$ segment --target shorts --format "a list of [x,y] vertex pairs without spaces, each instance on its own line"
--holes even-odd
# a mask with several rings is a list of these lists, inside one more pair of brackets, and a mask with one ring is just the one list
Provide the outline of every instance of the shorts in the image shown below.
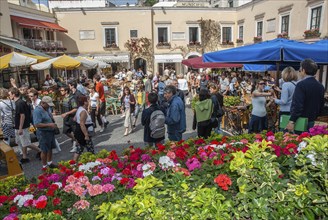
[[41,131],[39,128],[37,131],[37,137],[39,141],[39,146],[42,152],[47,153],[47,152],[52,150],[52,149],[56,148],[56,144],[54,131]]
[[100,102],[99,114],[102,116],[105,116],[106,112],[106,102]]
[[31,145],[31,139],[30,135],[29,128],[25,128],[24,130],[23,128],[23,134],[21,135],[19,135],[19,130],[16,130],[15,128],[15,137],[16,145],[17,143],[19,147],[27,147]]

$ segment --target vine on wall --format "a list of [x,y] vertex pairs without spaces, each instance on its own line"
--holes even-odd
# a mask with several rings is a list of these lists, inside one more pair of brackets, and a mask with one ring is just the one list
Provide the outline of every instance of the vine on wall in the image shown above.
[[147,64],[147,69],[152,72],[153,72],[153,48],[151,39],[143,37],[142,38],[132,39],[127,41],[124,45],[124,47],[128,49],[130,53],[130,57],[132,61],[133,61],[138,58],[142,58],[146,60]]
[[217,51],[219,47],[220,43],[221,35],[221,29],[219,23],[213,20],[209,19],[210,20],[205,20],[202,18],[198,21],[200,22],[201,34],[201,38],[203,53],[214,51]]

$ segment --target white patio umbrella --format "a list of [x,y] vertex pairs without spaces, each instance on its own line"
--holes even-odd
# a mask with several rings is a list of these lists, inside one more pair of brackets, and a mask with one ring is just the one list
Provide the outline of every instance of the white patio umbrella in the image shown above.
[[1,57],[0,58],[0,69],[4,69],[10,67],[14,67],[29,66],[33,64],[37,63],[38,60],[35,58],[28,56],[23,55],[15,52],[8,54]]

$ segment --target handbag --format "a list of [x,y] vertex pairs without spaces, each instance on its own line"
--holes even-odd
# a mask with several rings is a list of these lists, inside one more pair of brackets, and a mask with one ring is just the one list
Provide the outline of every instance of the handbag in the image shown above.
[[55,127],[54,130],[54,134],[56,135],[60,134],[60,131],[58,127]]
[[[294,128],[295,131],[299,131],[304,132],[302,131],[307,131],[308,123],[308,118],[300,117],[299,117],[296,122]],[[285,129],[289,121],[291,116],[289,115],[281,115],[280,120],[280,127],[281,129]]]

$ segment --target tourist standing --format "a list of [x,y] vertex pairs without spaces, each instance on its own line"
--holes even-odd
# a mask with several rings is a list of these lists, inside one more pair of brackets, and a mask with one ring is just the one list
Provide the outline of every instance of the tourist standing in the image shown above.
[[44,96],[41,101],[39,105],[34,109],[33,115],[33,119],[34,125],[37,129],[36,134],[37,132],[37,137],[39,142],[39,146],[41,150],[41,159],[43,168],[57,168],[57,165],[52,163],[52,149],[57,147],[56,146],[55,133],[54,129],[57,127],[52,116],[48,111],[49,107],[55,107],[51,97],[47,96]]
[[145,106],[146,95],[144,90],[144,86],[143,85],[139,85],[137,89],[138,90],[136,94],[136,102],[134,114],[133,128],[135,128],[139,113],[140,113],[141,109],[143,109]]
[[172,85],[168,85],[165,89],[164,94],[165,98],[167,101],[169,105],[166,111],[166,117],[165,122],[167,125],[167,131],[169,140],[174,141],[178,141],[182,140],[182,135],[186,130],[186,120],[185,107],[183,102],[180,97],[177,96],[176,91],[176,87]]
[[150,126],[151,121],[151,117],[152,113],[156,111],[161,111],[164,115],[164,112],[162,111],[157,103],[158,102],[158,98],[157,94],[152,92],[153,93],[150,93],[148,97],[149,97],[150,107],[146,109],[143,110],[142,115],[141,122],[144,127],[144,141],[148,146],[152,146],[163,141],[165,137],[165,121],[164,122],[162,125],[158,125],[156,126],[160,126],[163,128],[158,128],[158,127],[155,129],[162,129],[163,132],[164,130],[164,133],[162,137],[154,138],[152,136],[152,132]]
[[28,147],[38,152],[37,156],[41,153],[40,149],[34,145],[32,145],[30,135],[29,129],[31,122],[31,110],[27,103],[20,98],[20,93],[18,89],[13,87],[9,89],[9,95],[10,99],[14,100],[15,104],[15,136],[16,142],[21,149],[22,147],[23,157],[20,161],[22,163],[26,163],[30,161],[27,157],[27,147]]
[[299,117],[303,117],[308,118],[308,130],[314,126],[314,122],[323,110],[324,106],[324,89],[323,85],[316,80],[314,76],[316,75],[318,69],[317,65],[312,59],[306,59],[301,62],[300,67],[300,77],[303,79],[297,83],[294,93],[292,101],[291,110],[291,117],[286,129],[293,132],[295,123]]
[[4,88],[0,88],[0,108],[1,122],[1,126],[3,133],[3,138],[6,144],[10,145],[10,140],[15,137],[15,128],[14,130],[15,122],[14,120],[15,116],[15,105],[14,101],[10,100],[8,90]]
[[96,91],[99,95],[100,106],[98,114],[100,114],[104,127],[105,128],[107,127],[109,123],[106,118],[105,113],[106,115],[106,102],[104,90],[104,87],[101,81],[100,80],[100,75],[98,74],[96,74],[93,78],[95,84],[95,89]]
[[[213,127],[211,123],[211,119],[214,111],[214,105],[211,99],[211,97],[208,90],[206,89],[201,89],[199,92],[199,100],[195,104],[193,124],[193,129],[195,130],[197,125],[197,133],[198,137],[208,138],[210,135]],[[213,116],[213,120],[217,118]]]
[[279,122],[280,120],[281,115],[290,115],[290,110],[292,102],[293,95],[296,87],[297,81],[297,74],[293,67],[286,67],[282,72],[282,77],[284,82],[282,86],[281,94],[281,98],[279,99],[275,98],[274,100],[276,104],[280,106],[279,118]]
[[93,154],[94,154],[94,146],[92,142],[91,135],[94,131],[92,119],[87,110],[89,104],[86,96],[80,96],[78,99],[78,107],[75,118],[76,124],[76,128],[74,134],[79,145],[74,155],[74,159],[77,163],[79,157],[83,152],[85,147],[86,149],[87,147],[87,151]]
[[100,105],[99,94],[95,91],[95,87],[92,83],[90,86],[89,84],[89,96],[90,102],[89,109],[91,113],[92,123],[93,121],[94,127],[94,128],[98,127],[96,125],[96,117],[98,122],[98,123],[100,127],[101,127],[100,132],[103,132],[104,130],[104,126],[101,118],[100,111]]
[[77,150],[76,144],[77,145],[74,135],[75,121],[73,120],[76,112],[77,110],[77,101],[75,97],[70,92],[69,88],[65,86],[60,88],[60,92],[63,97],[62,102],[62,112],[61,116],[63,119],[63,134],[64,134],[70,138],[73,144],[70,152],[73,153]]
[[256,91],[254,87],[252,94],[252,105],[253,105],[250,122],[249,125],[249,133],[258,133],[262,131],[267,129],[267,116],[266,105],[267,107],[266,101],[266,97],[269,97],[273,94],[270,92],[264,92],[264,90],[265,82],[262,80],[258,83]]
[[[122,100],[123,105],[125,114],[125,119],[124,123],[125,131],[124,136],[126,136],[131,133],[132,133],[133,129],[132,120],[131,114],[134,112],[136,103],[135,98],[133,94],[131,94],[130,88],[126,86],[123,91],[124,93]],[[129,129],[130,127],[130,131]]]
[[218,125],[216,129],[215,128],[215,132],[219,134],[223,134],[223,132],[221,130],[221,126],[222,118],[224,114],[223,107],[224,101],[223,103],[224,98],[220,92],[219,93],[219,89],[217,85],[213,83],[212,82],[209,86],[209,88],[211,96],[212,101],[214,105],[214,116],[215,114],[218,121]]

